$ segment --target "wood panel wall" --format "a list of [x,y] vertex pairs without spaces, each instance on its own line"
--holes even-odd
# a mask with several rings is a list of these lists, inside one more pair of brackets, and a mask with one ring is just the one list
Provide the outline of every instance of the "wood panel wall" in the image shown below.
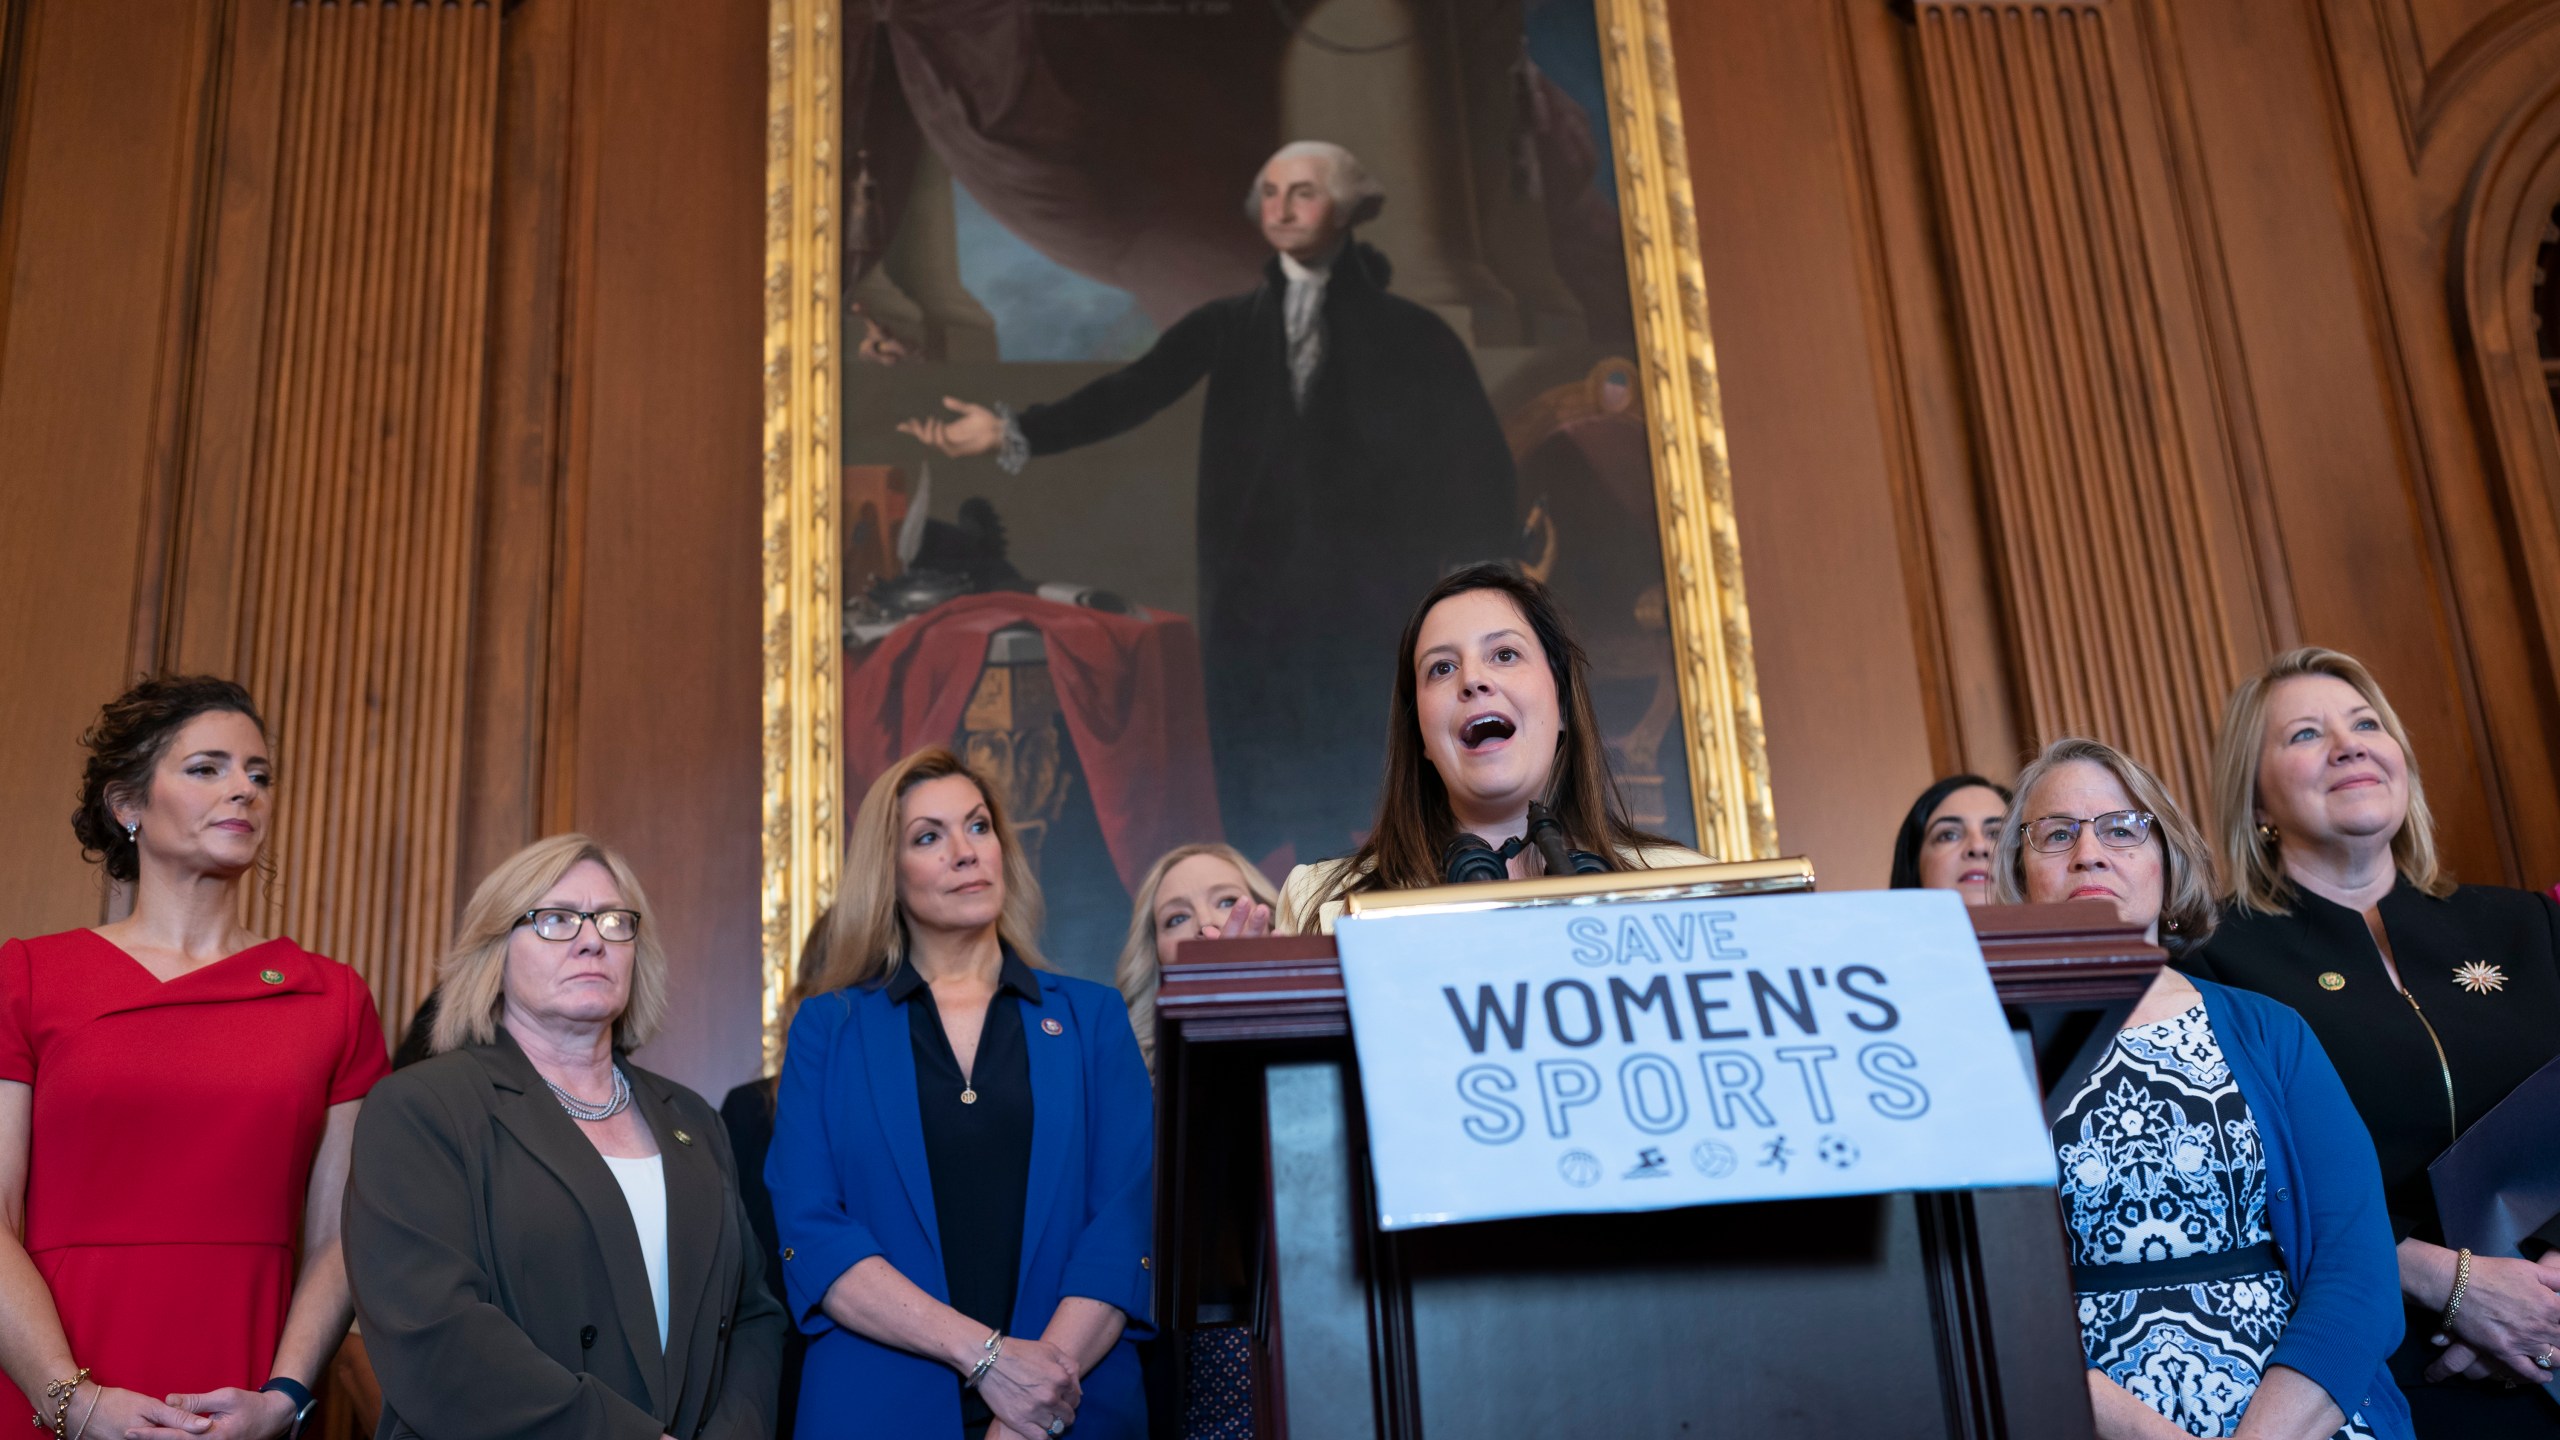
[[[226,595],[187,585],[162,655],[197,669],[187,631],[204,624],[231,637],[226,664],[266,706],[280,773],[272,926],[358,968],[386,1016],[406,1018],[433,982],[427,960],[447,944],[457,903],[455,863],[486,331],[498,15],[494,6],[415,0],[292,6],[282,36],[283,91],[254,441],[243,485],[184,490],[180,533],[240,544],[215,562],[233,584]],[[194,545],[170,561],[185,576]]]
[[[1983,512],[2005,604],[2022,730],[2039,737],[2106,732],[2188,796],[2202,796],[2210,770],[2211,718],[2235,679],[2235,652],[2262,648],[2244,529],[2228,483],[2228,444],[2214,400],[2203,324],[2183,257],[2142,34],[2105,1],[2022,6],[2006,0],[1926,0],[1915,8],[1913,48],[1937,207],[1958,307],[1964,382],[1979,448]],[[2214,582],[2226,571],[2236,578],[2227,595]]]
[[[685,1001],[648,1060],[714,1094],[756,1068],[756,383],[765,24],[762,0],[521,0],[502,6],[360,0],[0,0],[0,766],[0,800],[33,820],[0,839],[0,929],[82,924],[102,903],[64,831],[82,721],[132,671],[158,662],[240,669],[275,698],[288,780],[287,923],[367,964],[396,1019],[459,892],[527,838],[577,826],[626,849],[651,887]],[[1837,888],[1881,882],[1893,823],[1934,772],[2007,771],[2058,729],[2091,729],[2144,751],[2192,801],[2217,689],[2276,647],[2315,640],[2364,655],[2408,718],[2451,860],[2466,879],[2543,885],[2560,871],[2560,438],[2533,383],[2529,240],[2560,197],[2560,0],[1802,0],[1692,0],[1672,6],[1783,839]]]
[[[2235,5],[2176,0],[1997,5],[1847,1],[1771,10],[1723,0],[1674,8],[1701,208],[1727,217],[1708,250],[1783,837],[1819,860],[1827,884],[1881,881],[1893,819],[1933,771],[2006,773],[2060,728],[2087,728],[2148,753],[2194,803],[2193,756],[2217,706],[2183,697],[2163,721],[2110,694],[2100,655],[2140,649],[2146,634],[2221,636],[2239,670],[2297,642],[2336,645],[2371,662],[2409,722],[2449,856],[2466,879],[2540,886],[2560,878],[2552,673],[2537,577],[2560,570],[2528,521],[2557,484],[2515,402],[2506,464],[2483,466],[2482,395],[2518,395],[2516,368],[2473,339],[2500,306],[2512,335],[2527,280],[2517,217],[2560,196],[2530,160],[2560,81],[2560,5],[2374,0]],[[2205,517],[2202,553],[2177,556],[2174,576],[2074,582],[2064,534],[2020,522],[2030,484],[2099,504],[2171,504],[2182,482]],[[2160,393],[2175,401],[2156,445],[2125,446],[2078,420],[2060,464],[2019,461],[2027,421],[2073,397]],[[2029,582],[2088,604],[2096,629],[2057,646],[2020,593]],[[2116,106],[2113,175],[2057,121],[2075,103],[2090,121]],[[1892,579],[1870,571],[1881,524],[1897,541]],[[1779,740],[1807,722],[1824,732],[1813,754]],[[2096,63],[2064,71],[2066,31]],[[1970,71],[1955,70],[1957,27],[1969,26]],[[2048,699],[2057,685],[2099,688],[2069,705]],[[1885,698],[1902,676],[1917,681],[1911,704]]]

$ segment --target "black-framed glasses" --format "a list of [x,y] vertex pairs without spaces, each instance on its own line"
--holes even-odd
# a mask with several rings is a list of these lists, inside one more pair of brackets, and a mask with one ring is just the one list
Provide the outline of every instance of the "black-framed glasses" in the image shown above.
[[2075,845],[2084,826],[2093,827],[2101,844],[2110,849],[2131,849],[2140,847],[2149,838],[2155,817],[2150,811],[2122,810],[2089,817],[2050,815],[2027,822],[2023,837],[2030,848],[2045,853],[2057,853],[2069,850]]
[[539,908],[525,912],[515,923],[519,927],[530,925],[538,936],[549,941],[564,942],[575,939],[587,921],[593,921],[600,939],[609,942],[621,943],[635,940],[640,927],[640,914],[635,910],[618,908],[588,912],[565,908]]

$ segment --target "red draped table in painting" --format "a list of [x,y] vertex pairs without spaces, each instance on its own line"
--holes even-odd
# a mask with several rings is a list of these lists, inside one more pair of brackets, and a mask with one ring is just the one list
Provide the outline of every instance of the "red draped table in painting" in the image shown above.
[[[902,756],[926,745],[952,745],[1005,786],[1015,824],[1037,868],[1041,837],[1068,800],[1068,774],[1081,773],[1114,871],[1133,889],[1157,856],[1180,844],[1219,837],[1221,831],[1210,761],[1197,641],[1187,618],[1153,610],[1131,617],[1003,591],[965,596],[938,605],[845,660],[844,725],[848,812],[872,780]],[[1071,757],[1056,750],[1060,731],[1072,749]]]
[[[2060,1213],[2051,1189],[2016,1188],[1849,1197],[1380,1231],[1370,1196],[1364,1114],[1334,942],[1313,936],[1185,944],[1164,971],[1159,1014],[1158,1314],[1178,1356],[1249,1350],[1255,1436],[1419,1438],[1449,1401],[1519,1416],[1521,1434],[1774,1434],[2070,1440],[2092,1434]],[[2164,958],[2102,905],[1992,907],[1971,912],[1998,995],[2047,1089],[2072,1068],[2093,1036],[2111,1034]]]

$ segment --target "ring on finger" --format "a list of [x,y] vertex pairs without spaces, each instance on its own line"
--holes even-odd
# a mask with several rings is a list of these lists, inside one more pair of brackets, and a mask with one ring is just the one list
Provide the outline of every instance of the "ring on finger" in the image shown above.
[[2533,1360],[2534,1365],[2547,1372],[2554,1368],[2555,1357],[2560,1357],[2560,1347],[2546,1346]]
[[1067,1427],[1067,1422],[1062,1418],[1052,1420],[1046,1428],[1045,1433],[1054,1440],[1057,1436],[1061,1436]]

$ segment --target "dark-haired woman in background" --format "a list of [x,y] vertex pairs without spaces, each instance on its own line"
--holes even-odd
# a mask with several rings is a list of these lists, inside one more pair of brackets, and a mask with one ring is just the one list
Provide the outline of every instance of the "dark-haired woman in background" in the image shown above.
[[[2373,676],[2349,655],[2308,647],[2282,654],[2232,693],[2215,753],[2215,785],[2225,871],[2235,891],[2210,947],[2181,962],[2194,973],[2271,996],[2298,1009],[2330,1051],[2379,1152],[2406,1306],[2406,1337],[2391,1362],[2427,1440],[2560,1436],[2560,1410],[2539,1387],[2560,1357],[2560,1251],[2541,1249],[2540,1261],[2448,1249],[2427,1167],[2450,1143],[2560,1051],[2560,909],[2549,897],[2500,887],[2457,885],[2440,868],[2423,787],[2403,726]],[[2551,1223],[2532,1247],[2560,1242],[2560,1222]]]
[[[780,1077],[774,1073],[733,1086],[721,1102],[720,1113],[731,1140],[741,1198],[754,1229],[768,1290],[779,1301],[786,1295],[786,1285],[772,1197],[763,1174],[773,1141]],[[809,1339],[799,1326],[786,1326],[782,1343],[779,1391],[773,1440],[794,1440],[799,1381]],[[831,913],[823,909],[804,937],[795,968],[795,985],[808,983],[823,962]]]
[[2012,792],[1988,779],[1968,773],[1946,777],[1933,784],[1915,801],[1897,833],[1890,870],[1890,889],[1931,888],[1957,890],[1969,907],[1991,903],[1996,885],[1992,865]]
[[346,966],[244,928],[241,889],[269,834],[273,772],[265,728],[247,692],[225,679],[147,679],[105,707],[84,741],[90,754],[72,826],[86,853],[132,890],[132,913],[113,924],[0,945],[0,1364],[55,1433],[121,1437],[138,1428],[260,1440],[292,1431],[349,1323],[352,1305],[340,1242],[341,1200],[359,1101],[387,1069],[380,1022],[364,982]]
[[774,1202],[791,1315],[810,1335],[798,1415],[804,1434],[1023,1440],[1074,1432],[1091,1440],[1138,1440],[1147,1428],[1135,1342],[1151,1332],[1152,1092],[1118,992],[1036,967],[1041,904],[1032,868],[1006,822],[1001,794],[949,750],[910,754],[874,781],[854,818],[821,972],[796,988],[767,1179]]
[[[1348,894],[1375,889],[1407,889],[1444,883],[1452,847],[1466,834],[1501,849],[1509,876],[1544,874],[1539,852],[1527,843],[1528,809],[1534,801],[1550,808],[1571,843],[1613,871],[1703,863],[1705,856],[1633,826],[1624,813],[1590,697],[1587,661],[1548,591],[1506,565],[1484,564],[1458,570],[1434,586],[1412,613],[1399,640],[1386,774],[1370,837],[1349,857],[1298,866],[1283,887],[1276,927],[1287,933],[1330,928]],[[1264,927],[1252,915],[1229,928],[1229,935],[1249,935]]]

